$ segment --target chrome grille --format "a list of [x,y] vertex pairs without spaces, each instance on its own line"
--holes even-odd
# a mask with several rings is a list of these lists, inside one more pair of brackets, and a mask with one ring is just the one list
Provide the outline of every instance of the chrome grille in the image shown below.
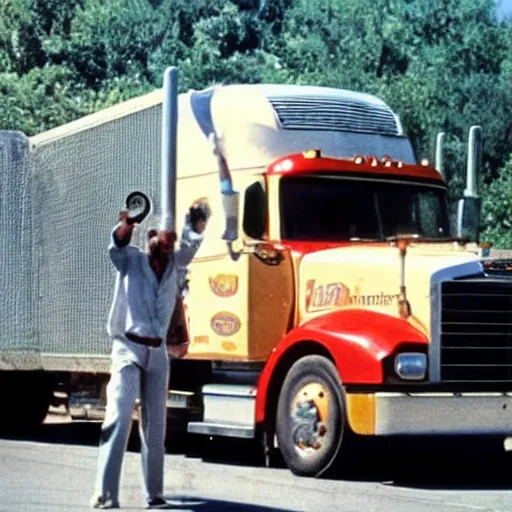
[[512,382],[512,281],[486,278],[444,282],[441,286],[442,293],[441,308],[441,380],[445,382]]
[[311,96],[272,96],[268,98],[276,112],[283,128],[291,130],[318,130],[341,131],[398,136],[400,134],[396,118],[388,106],[351,99],[322,96]]

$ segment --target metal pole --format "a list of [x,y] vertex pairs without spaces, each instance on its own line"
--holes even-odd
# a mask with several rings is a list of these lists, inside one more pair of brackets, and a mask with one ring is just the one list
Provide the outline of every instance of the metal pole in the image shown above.
[[443,154],[445,133],[440,131],[437,135],[436,146],[435,167],[444,179],[444,167]]
[[481,163],[482,141],[481,127],[476,125],[470,127],[469,135],[467,169],[467,186],[464,192],[464,197],[478,197],[478,180],[480,167]]
[[178,105],[178,87],[177,83],[178,75],[178,69],[175,67],[168,67],[164,73],[162,112],[162,142],[161,165],[161,211],[162,213],[160,230],[175,231],[176,217],[176,179],[177,127]]

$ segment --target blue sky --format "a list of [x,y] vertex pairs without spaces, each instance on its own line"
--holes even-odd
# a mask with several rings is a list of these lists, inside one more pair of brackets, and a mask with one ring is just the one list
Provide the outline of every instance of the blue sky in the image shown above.
[[497,0],[498,10],[498,14],[500,18],[505,15],[509,16],[512,15],[512,0]]

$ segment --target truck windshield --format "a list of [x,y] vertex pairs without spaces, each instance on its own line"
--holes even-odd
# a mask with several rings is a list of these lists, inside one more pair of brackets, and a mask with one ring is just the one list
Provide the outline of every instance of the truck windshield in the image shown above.
[[438,186],[414,182],[351,178],[327,175],[283,177],[280,183],[281,238],[285,240],[318,241],[365,240],[381,240],[401,234],[406,234],[429,239],[450,239],[450,230],[445,189]]

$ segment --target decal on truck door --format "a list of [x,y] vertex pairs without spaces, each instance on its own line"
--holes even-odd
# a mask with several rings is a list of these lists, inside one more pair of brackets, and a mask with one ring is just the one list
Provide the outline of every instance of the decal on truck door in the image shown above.
[[310,312],[344,306],[350,303],[350,292],[349,288],[340,282],[325,284],[318,284],[317,286],[315,279],[307,280],[306,287],[306,311]]
[[231,313],[227,312],[218,312],[211,320],[211,327],[214,332],[220,336],[230,336],[238,332],[241,326],[241,322],[239,318],[235,315]]
[[211,291],[216,295],[220,297],[228,297],[232,296],[236,294],[238,290],[238,276],[231,274],[218,274],[214,277],[209,277],[209,283]]

